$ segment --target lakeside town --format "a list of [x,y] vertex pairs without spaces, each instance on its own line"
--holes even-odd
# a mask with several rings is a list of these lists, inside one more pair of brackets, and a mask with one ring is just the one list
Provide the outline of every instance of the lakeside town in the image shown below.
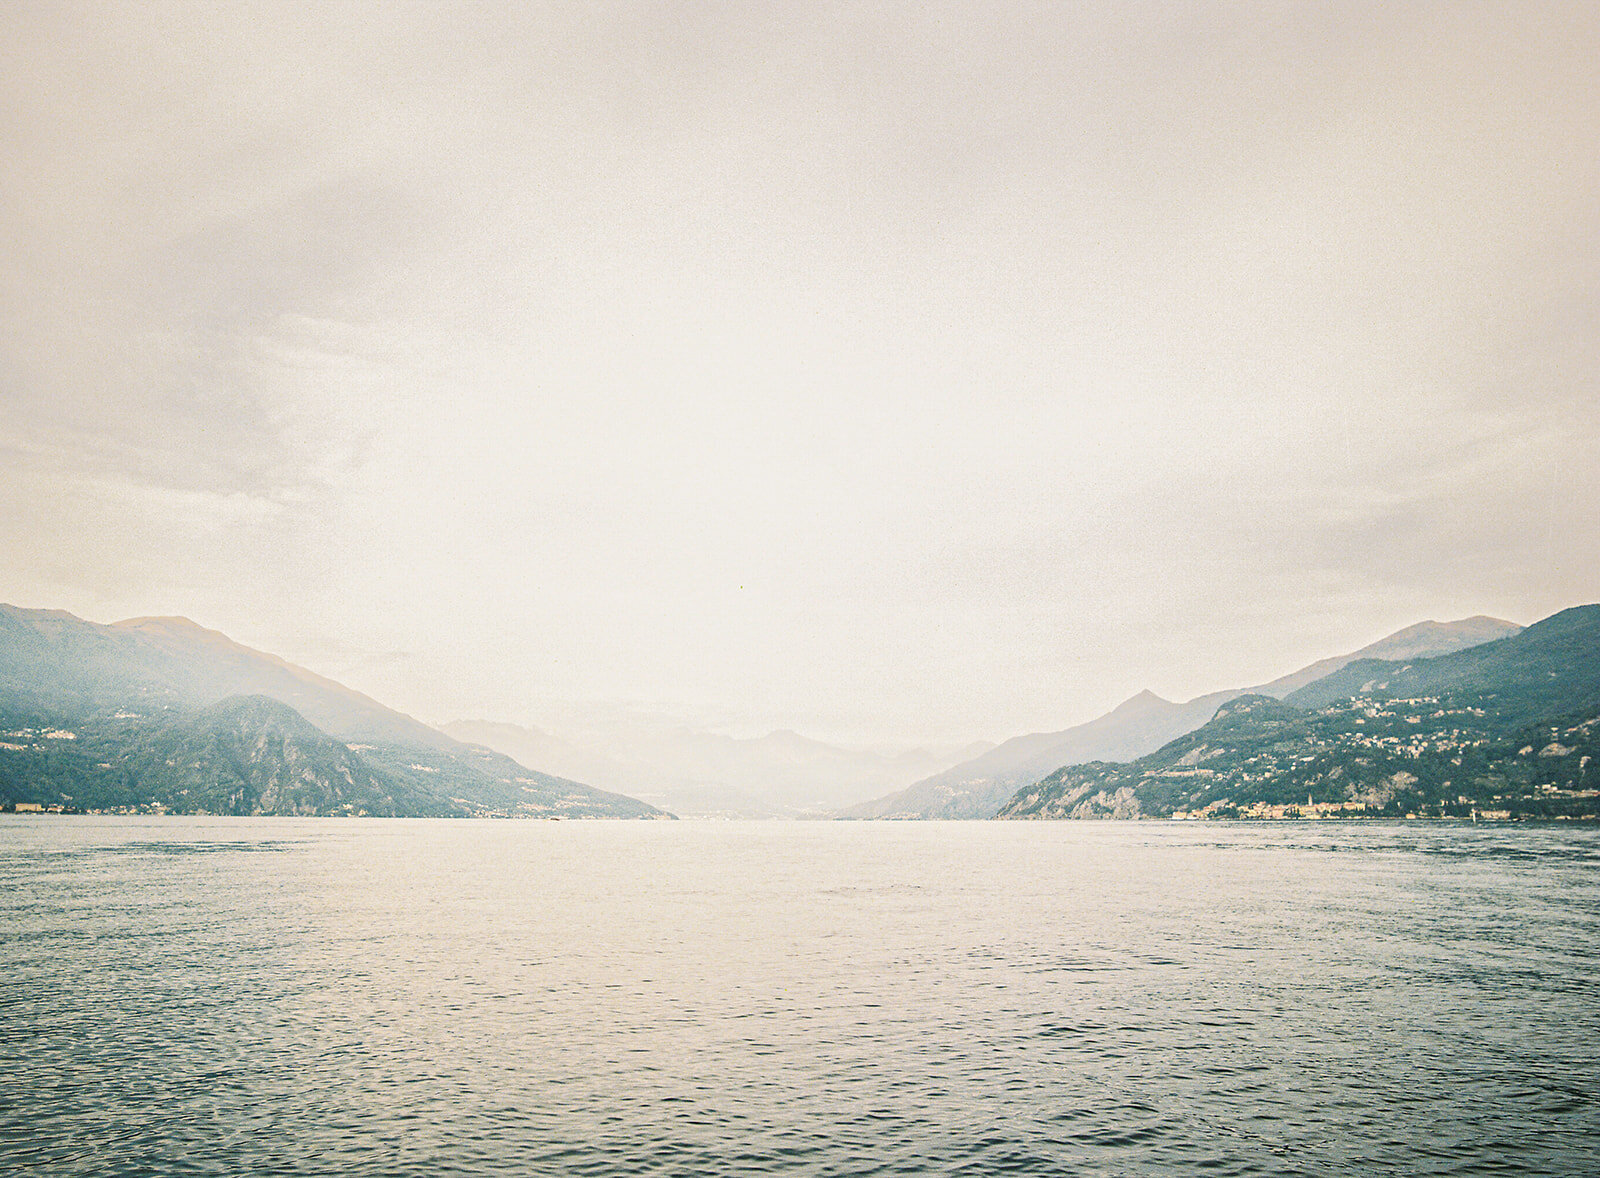
[[[1360,694],[1309,712],[1256,696],[1222,706],[1212,723],[1134,763],[1066,766],[1051,777],[1086,777],[1073,806],[1052,816],[1086,819],[1167,819],[1179,821],[1494,820],[1600,820],[1600,788],[1586,787],[1600,716],[1576,724],[1547,726],[1513,750],[1496,731],[1495,718],[1476,702],[1456,701],[1444,694],[1392,699]],[[68,798],[60,801],[5,801],[0,812],[31,814],[165,815],[210,813],[205,808],[176,808],[159,801],[127,805],[78,807]],[[45,750],[79,740],[78,732],[56,725],[0,731],[0,750]],[[479,808],[474,817],[512,817],[511,811]],[[329,816],[361,817],[367,812],[351,805]]]
[[1516,727],[1514,737],[1486,698],[1439,693],[1389,699],[1363,693],[1308,710],[1263,696],[1243,697],[1222,706],[1210,723],[1138,761],[1068,766],[1019,793],[1001,814],[1006,817],[1286,820],[1327,819],[1579,820],[1600,818],[1600,785],[1593,770],[1600,716],[1575,723]]

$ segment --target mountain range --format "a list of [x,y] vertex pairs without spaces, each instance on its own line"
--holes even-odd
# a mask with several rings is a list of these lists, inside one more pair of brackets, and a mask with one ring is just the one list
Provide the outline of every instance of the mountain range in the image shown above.
[[1226,702],[1249,693],[1281,698],[1362,659],[1414,659],[1457,651],[1516,634],[1521,628],[1514,623],[1481,615],[1450,622],[1422,621],[1348,654],[1326,658],[1256,687],[1215,692],[1184,702],[1171,702],[1145,690],[1098,718],[1059,732],[1030,734],[1010,739],[975,758],[917,782],[905,790],[843,811],[844,818],[962,819],[994,817],[1018,789],[1037,781],[1063,766],[1094,761],[1130,762],[1207,723]]
[[257,814],[481,815],[671,817],[647,803],[527,768],[508,756],[457,740],[351,689],[182,618],[140,618],[103,626],[61,611],[0,606],[0,800],[88,809]]
[[[1279,816],[1296,807],[1318,813],[1584,815],[1600,807],[1600,605],[1572,608],[1526,628],[1487,617],[1417,624],[1352,653],[1324,659],[1255,688],[1221,691],[1176,704],[1144,691],[1087,724],[961,751],[890,754],[840,748],[784,730],[751,740],[664,726],[596,746],[513,725],[459,722],[438,730],[336,682],[180,618],[140,618],[103,626],[60,611],[0,607],[0,803],[88,810],[239,814],[672,817],[652,801],[674,800],[690,813],[745,817],[810,816],[847,806],[873,786],[939,767],[899,793],[842,810],[846,817],[993,817]],[[578,775],[639,784],[651,801],[580,783]]]
[[458,721],[442,725],[441,730],[456,739],[492,748],[521,762],[643,798],[683,816],[738,818],[816,817],[910,783],[993,747],[985,743],[944,751],[917,748],[893,754],[838,746],[783,729],[756,738],[741,738],[674,725],[634,721],[622,717],[600,735],[587,737],[560,735],[538,728],[481,721]]
[[1429,658],[1358,659],[1277,698],[1256,692],[1229,700],[1202,726],[1129,763],[1094,762],[1066,765],[1017,792],[998,813],[1003,818],[1391,816],[1600,817],[1600,604],[1567,609],[1505,638]]

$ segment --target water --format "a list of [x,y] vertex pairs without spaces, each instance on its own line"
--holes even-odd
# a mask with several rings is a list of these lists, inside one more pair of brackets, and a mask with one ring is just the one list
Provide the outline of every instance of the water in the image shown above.
[[1381,824],[774,824],[38,818],[0,819],[0,1171],[61,1175],[805,1174],[1593,1174],[1600,1145],[1600,830]]

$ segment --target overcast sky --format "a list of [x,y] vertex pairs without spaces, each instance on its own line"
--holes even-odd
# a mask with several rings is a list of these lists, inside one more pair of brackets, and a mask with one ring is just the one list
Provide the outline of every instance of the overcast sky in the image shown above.
[[1487,613],[1525,622],[1600,596],[1600,6],[1528,4],[404,4],[38,4],[0,8],[0,600],[92,618],[181,613],[436,721],[466,716],[539,723],[575,701],[641,707],[744,735],[781,727],[848,741],[953,741],[1069,726],[1146,686],[1172,699],[1263,680],[1419,620]]

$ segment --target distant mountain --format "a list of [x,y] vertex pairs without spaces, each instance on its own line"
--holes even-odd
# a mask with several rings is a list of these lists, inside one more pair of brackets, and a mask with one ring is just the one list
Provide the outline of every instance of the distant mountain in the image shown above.
[[33,611],[0,604],[0,800],[43,802],[102,809],[150,807],[220,813],[504,814],[641,817],[664,816],[645,803],[525,768],[502,754],[464,744],[344,686],[180,618],[140,619],[109,625],[91,623],[60,611]]
[[1036,780],[1062,764],[1096,759],[1129,760],[1204,722],[1232,693],[1219,693],[1178,705],[1144,690],[1100,718],[1061,732],[1025,735],[1007,741],[973,759],[918,782],[899,793],[847,809],[838,816],[846,818],[963,819],[992,817],[1019,786]]
[[1250,692],[1280,698],[1358,659],[1407,659],[1453,652],[1517,633],[1521,627],[1507,621],[1479,616],[1446,623],[1427,621],[1406,628],[1354,652],[1321,660],[1258,687],[1216,692],[1181,703],[1169,702],[1145,690],[1099,718],[1060,732],[1017,737],[976,758],[918,782],[901,792],[843,811],[841,818],[987,818],[995,815],[1016,790],[1064,766],[1094,761],[1129,762],[1206,723],[1224,703]]
[[539,765],[546,771],[568,779],[597,783],[626,792],[651,785],[648,778],[631,773],[624,764],[600,752],[561,738],[541,729],[499,722],[465,720],[438,725],[439,731],[457,741],[494,750],[525,765]]
[[1000,811],[1001,818],[1127,818],[1149,816],[1456,815],[1478,812],[1531,817],[1600,817],[1600,606],[1584,606],[1557,614],[1505,639],[1429,659],[1354,661],[1280,700],[1254,693],[1225,703],[1210,722],[1130,764],[1094,763],[1068,765],[1019,791]]
[[677,726],[622,726],[590,743],[531,727],[480,721],[457,721],[440,726],[448,735],[498,750],[525,763],[538,763],[558,772],[642,796],[681,815],[753,818],[816,815],[904,784],[981,750],[983,746],[940,753],[919,749],[895,755],[840,747],[786,730],[744,739]]

